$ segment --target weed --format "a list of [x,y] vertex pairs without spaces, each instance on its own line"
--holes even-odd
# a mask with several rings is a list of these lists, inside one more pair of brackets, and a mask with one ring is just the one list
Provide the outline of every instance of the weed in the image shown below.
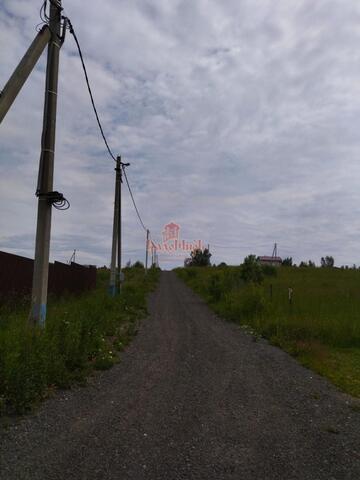
[[74,382],[83,382],[91,367],[99,369],[110,368],[117,359],[116,349],[121,350],[137,332],[137,320],[146,314],[146,294],[155,285],[158,274],[157,269],[151,269],[145,277],[144,268],[127,268],[125,272],[126,280],[121,294],[113,298],[107,294],[108,274],[104,271],[98,271],[98,286],[95,290],[77,297],[49,298],[46,329],[32,328],[27,325],[28,306],[23,304],[11,311],[8,306],[0,308],[0,414],[25,412],[36,402],[47,396],[54,387],[67,388]]
[[[329,378],[332,382],[343,390],[355,396],[360,396],[360,297],[359,292],[360,270],[344,270],[333,268],[300,268],[286,267],[262,269],[263,279],[258,272],[259,265],[250,258],[245,267],[220,267],[197,269],[187,268],[177,269],[177,274],[192,288],[207,301],[217,314],[227,319],[247,326],[258,335],[266,338],[274,345],[278,346],[297,358],[302,364]],[[290,304],[288,294],[289,288],[293,289],[292,301]]]

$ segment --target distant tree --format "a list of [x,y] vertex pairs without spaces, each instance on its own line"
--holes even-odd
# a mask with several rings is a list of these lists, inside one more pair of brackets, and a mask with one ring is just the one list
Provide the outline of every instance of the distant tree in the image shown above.
[[127,264],[126,262],[126,268],[130,268],[131,266],[131,260],[128,260]]
[[133,265],[134,268],[144,268],[144,266],[142,262],[138,261],[136,261]]
[[303,261],[301,261],[299,265],[299,267],[315,267],[315,263],[311,260],[307,261],[309,262]]
[[191,264],[192,259],[189,257],[187,258],[185,258],[184,263],[184,267],[188,267],[192,265]]
[[210,261],[211,255],[210,251],[206,248],[204,250],[198,249],[196,249],[191,252],[191,256],[190,261],[186,266],[195,266],[199,267],[210,266]]
[[246,282],[261,283],[264,277],[261,265],[255,255],[248,255],[244,260],[243,264],[240,266],[241,270],[240,277]]
[[334,266],[334,258],[331,256],[327,256],[325,257],[321,257],[321,267],[325,267],[330,268]]
[[222,263],[218,264],[218,267],[223,268],[223,267],[227,267],[227,264],[224,262],[220,262]]
[[293,257],[286,257],[286,258],[282,260],[282,265],[285,266],[292,266],[293,263],[292,258]]

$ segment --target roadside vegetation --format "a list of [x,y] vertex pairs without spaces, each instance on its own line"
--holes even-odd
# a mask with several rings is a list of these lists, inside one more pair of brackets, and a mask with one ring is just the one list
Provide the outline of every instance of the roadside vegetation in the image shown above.
[[158,276],[158,269],[149,269],[147,276],[141,265],[137,265],[130,268],[124,268],[125,279],[121,294],[112,299],[108,294],[109,271],[104,269],[97,270],[97,289],[77,297],[49,298],[47,319],[45,329],[32,328],[27,325],[28,307],[28,300],[18,300],[0,308],[0,414],[19,413],[25,412],[37,402],[49,395],[56,388],[68,388],[75,382],[84,382],[88,374],[94,369],[107,369],[120,360],[118,354],[137,332],[138,321],[146,315],[146,294],[155,287]]
[[254,340],[259,336],[267,338],[273,344],[282,348],[297,358],[301,363],[325,376],[341,389],[360,398],[360,270],[348,269],[282,266],[278,268],[269,266],[261,267],[254,256],[249,256],[240,267],[221,266],[204,268],[192,267],[177,269],[177,274],[209,303],[212,309],[222,317],[238,323],[254,334]]

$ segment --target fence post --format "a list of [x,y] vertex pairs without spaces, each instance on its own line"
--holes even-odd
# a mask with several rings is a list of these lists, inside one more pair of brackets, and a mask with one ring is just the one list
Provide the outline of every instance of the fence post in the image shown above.
[[288,300],[290,305],[292,305],[293,297],[293,290],[290,286],[288,289]]

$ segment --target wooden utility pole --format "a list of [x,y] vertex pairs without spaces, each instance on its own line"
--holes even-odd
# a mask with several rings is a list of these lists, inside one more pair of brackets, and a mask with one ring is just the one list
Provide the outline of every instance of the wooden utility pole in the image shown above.
[[119,256],[119,221],[121,217],[120,208],[120,202],[119,200],[120,196],[121,174],[121,157],[117,157],[116,167],[115,169],[116,173],[115,184],[115,195],[114,206],[113,229],[112,250],[111,261],[111,265],[110,280],[109,291],[110,295],[115,296],[116,292],[116,262],[117,252]]
[[56,3],[50,2],[50,17],[49,26],[51,33],[51,37],[48,47],[43,125],[37,193],[38,199],[38,211],[32,291],[32,302],[30,316],[30,323],[44,327],[46,316],[48,278],[50,243],[51,225],[52,203],[49,198],[53,190],[54,153],[55,147],[56,114],[58,82],[59,56],[61,44],[61,0]]

